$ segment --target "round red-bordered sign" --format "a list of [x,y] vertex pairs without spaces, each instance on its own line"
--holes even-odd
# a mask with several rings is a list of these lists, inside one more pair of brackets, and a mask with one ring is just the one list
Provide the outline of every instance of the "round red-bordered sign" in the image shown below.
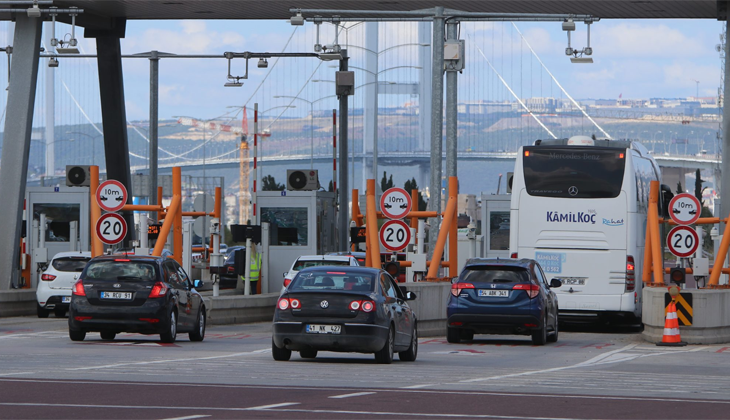
[[122,183],[114,179],[110,179],[101,183],[96,190],[96,202],[103,211],[117,211],[121,210],[127,202],[127,190]]
[[688,193],[681,193],[672,198],[669,205],[669,212],[672,220],[679,225],[690,225],[694,223],[699,219],[701,212],[701,204],[697,198],[693,195]]
[[105,244],[112,245],[119,243],[126,237],[127,231],[127,224],[124,218],[116,213],[106,213],[99,218],[96,225],[96,233],[98,238]]
[[667,237],[667,244],[670,251],[676,256],[682,258],[688,257],[694,254],[697,250],[699,242],[699,238],[697,233],[694,228],[686,226],[677,226],[671,229]]
[[411,210],[412,202],[410,195],[403,188],[390,188],[381,195],[380,205],[382,213],[387,217],[391,219],[401,219],[407,216]]
[[411,237],[410,227],[404,222],[400,220],[389,220],[383,224],[379,232],[380,241],[387,250],[392,251],[399,251],[405,248],[410,243]]

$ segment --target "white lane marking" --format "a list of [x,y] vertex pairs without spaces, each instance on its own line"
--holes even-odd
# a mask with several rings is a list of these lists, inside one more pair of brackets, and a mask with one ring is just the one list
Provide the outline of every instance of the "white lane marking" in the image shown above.
[[376,394],[375,392],[360,392],[356,393],[346,394],[334,396],[327,397],[333,399],[338,399],[354,397],[369,395]]
[[59,331],[46,331],[30,333],[22,333],[8,334],[0,335],[0,339],[7,339],[20,338],[37,336],[46,335],[55,335],[62,334],[62,331],[58,330]]
[[178,417],[174,418],[170,418],[162,419],[163,420],[189,420],[203,418],[212,416],[210,415],[192,415],[190,416]]
[[436,384],[422,384],[418,385],[414,385],[401,387],[401,389],[416,389],[428,387],[438,385]]
[[0,377],[3,377],[16,375],[35,374],[38,372],[32,371],[30,372],[20,372],[8,373],[0,374]]
[[130,366],[139,365],[143,365],[165,363],[170,363],[186,361],[197,361],[227,358],[259,354],[270,352],[272,350],[270,349],[264,349],[247,352],[234,353],[225,355],[202,357],[194,358],[174,359],[160,360],[137,362],[122,363],[107,365],[73,368],[68,368],[64,370],[73,371],[86,370],[101,369]]
[[243,408],[246,410],[268,410],[274,408],[278,408],[282,407],[295,405],[299,405],[301,403],[292,402],[288,402],[290,403],[283,403],[266,405],[253,407]]

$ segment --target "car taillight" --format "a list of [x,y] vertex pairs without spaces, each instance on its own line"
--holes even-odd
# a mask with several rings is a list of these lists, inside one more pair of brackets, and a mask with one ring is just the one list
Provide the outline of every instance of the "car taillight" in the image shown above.
[[363,300],[365,301],[352,301],[349,306],[350,309],[354,311],[360,310],[361,311],[368,313],[373,311],[375,307],[374,302],[367,300]]
[[228,273],[232,273],[234,272],[234,268],[233,266],[229,266],[228,268],[227,266],[227,271]]
[[78,280],[74,285],[72,293],[73,295],[82,296],[86,296],[85,290],[84,287],[82,280]]
[[463,289],[475,289],[474,285],[470,283],[463,283],[460,282],[452,284],[451,289],[451,294],[456,297],[458,297]]
[[513,290],[525,290],[531,299],[537,297],[539,293],[539,289],[540,289],[538,285],[530,283],[526,284],[517,284],[513,286]]
[[292,279],[286,278],[285,278],[283,283],[284,287],[289,287],[287,286],[291,283]]
[[512,253],[510,256],[510,258],[516,259],[518,256],[519,255],[515,252],[516,253]]
[[291,308],[294,309],[300,309],[301,307],[301,303],[298,299],[292,298],[290,300],[289,298]]
[[280,298],[278,302],[278,306],[280,310],[285,310],[289,308],[290,304],[289,299],[287,298]]
[[630,292],[635,290],[635,262],[633,256],[627,255],[626,262],[626,273],[625,288],[625,292]]
[[154,284],[150,293],[149,298],[157,298],[165,296],[168,290],[167,286],[163,283],[162,282],[158,282]]
[[56,276],[48,274],[44,274],[41,276],[41,280],[46,281],[53,281],[56,277]]

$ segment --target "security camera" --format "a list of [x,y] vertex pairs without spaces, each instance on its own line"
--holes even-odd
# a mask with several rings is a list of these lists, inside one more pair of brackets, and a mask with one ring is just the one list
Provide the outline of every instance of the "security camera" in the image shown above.
[[290,18],[290,22],[292,26],[303,26],[305,22],[305,19],[299,11],[296,15]]
[[264,58],[260,58],[258,62],[258,68],[267,68],[268,66],[268,61]]
[[569,19],[569,20],[563,22],[562,25],[562,29],[565,31],[574,31],[576,30],[576,26],[574,22],[573,21]]
[[592,48],[590,47],[586,47],[583,49],[583,53],[586,55],[592,55]]
[[59,64],[58,60],[54,57],[49,58],[48,67],[55,68],[56,68],[60,65]]

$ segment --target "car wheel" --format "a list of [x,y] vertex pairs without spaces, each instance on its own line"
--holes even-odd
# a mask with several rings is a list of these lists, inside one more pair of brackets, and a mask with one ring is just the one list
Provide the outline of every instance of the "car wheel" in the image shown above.
[[461,339],[460,335],[460,331],[456,329],[447,327],[447,342],[450,343],[459,343]]
[[55,309],[54,312],[55,317],[60,318],[65,317],[66,313],[65,309]]
[[272,355],[275,361],[289,361],[291,356],[292,351],[285,348],[280,348],[276,346],[272,338]]
[[100,332],[100,335],[101,339],[106,340],[114,340],[116,336],[116,333],[114,332]]
[[541,328],[537,329],[532,332],[532,341],[534,345],[544,345],[547,341],[547,315],[545,315]]
[[38,318],[48,318],[49,314],[50,311],[47,310],[40,306],[40,304],[37,304],[37,314]]
[[73,330],[69,329],[69,336],[72,341],[82,341],[85,339],[86,333],[85,331],[79,330]]
[[317,357],[318,351],[316,350],[310,349],[300,350],[300,357],[302,358],[309,359],[313,359]]
[[197,328],[189,333],[189,337],[190,341],[200,342],[204,340],[206,325],[206,316],[205,309],[202,305],[198,313],[196,322]]
[[474,337],[474,331],[468,330],[464,330],[460,331],[460,339],[466,341],[472,341]]
[[559,323],[556,315],[556,322],[555,320],[554,331],[547,338],[547,342],[549,342],[553,343],[558,341],[559,331]]
[[418,346],[418,340],[417,325],[415,325],[413,330],[411,343],[409,348],[405,351],[398,353],[400,361],[407,361],[411,362],[416,360],[417,356]]
[[177,333],[177,321],[176,312],[173,310],[171,310],[168,317],[168,324],[167,322],[168,327],[167,331],[160,334],[160,338],[163,343],[171,343],[175,342]]
[[395,331],[392,325],[389,330],[388,337],[382,349],[376,352],[375,357],[376,362],[380,364],[391,364],[393,360],[394,350],[394,339]]

